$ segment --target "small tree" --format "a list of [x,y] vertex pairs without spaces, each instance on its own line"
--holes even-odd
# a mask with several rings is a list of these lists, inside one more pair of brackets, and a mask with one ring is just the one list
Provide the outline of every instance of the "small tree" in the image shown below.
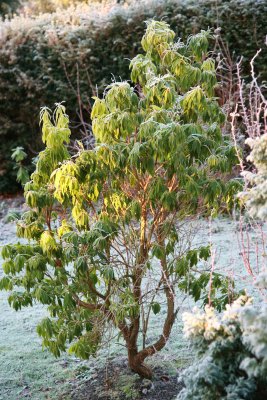
[[[48,109],[43,109],[41,115],[43,138],[46,148],[40,153],[36,168],[25,188],[25,199],[30,208],[17,223],[17,235],[30,241],[26,244],[6,245],[3,250],[5,276],[1,282],[1,287],[12,291],[8,301],[16,310],[29,305],[36,300],[48,306],[52,318],[45,318],[38,326],[37,331],[42,336],[44,345],[57,356],[72,342],[69,349],[79,357],[87,358],[97,350],[108,324],[115,326],[125,341],[128,353],[129,366],[141,376],[151,378],[152,372],[144,363],[145,359],[164,347],[170,335],[178,311],[175,299],[177,289],[187,292],[197,300],[204,296],[211,274],[197,269],[198,260],[209,258],[209,247],[193,248],[184,243],[179,221],[185,220],[185,233],[189,228],[188,219],[196,213],[216,212],[222,204],[230,208],[232,195],[239,186],[236,180],[224,181],[223,174],[229,172],[236,161],[235,149],[221,133],[220,126],[224,121],[224,116],[214,96],[216,81],[214,61],[207,56],[209,33],[204,31],[189,38],[186,44],[174,41],[174,33],[165,22],[150,21],[141,43],[146,55],[139,55],[131,61],[131,80],[137,84],[133,89],[128,82],[115,82],[108,87],[103,99],[96,98],[92,112],[93,130],[97,145],[92,151],[81,148],[76,157],[71,158],[67,150],[70,134],[64,106],[58,105],[52,117]],[[153,344],[146,346],[146,339],[151,313],[160,313],[162,301],[166,310],[161,335]],[[222,301],[228,302],[228,280],[215,273],[210,296],[214,298],[214,290],[220,287]],[[143,349],[138,340],[141,333],[143,340]]]

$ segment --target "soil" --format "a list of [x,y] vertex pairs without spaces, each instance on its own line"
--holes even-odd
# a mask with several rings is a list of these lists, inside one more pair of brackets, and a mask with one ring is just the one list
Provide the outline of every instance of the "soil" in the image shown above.
[[159,366],[153,367],[153,380],[142,379],[138,375],[133,373],[127,366],[127,361],[125,357],[107,364],[105,368],[95,368],[95,373],[81,385],[81,378],[73,382],[73,388],[68,394],[64,393],[60,399],[65,399],[67,394],[73,400],[149,400],[174,400],[183,387],[182,383],[178,382],[179,370],[166,373],[166,369]]

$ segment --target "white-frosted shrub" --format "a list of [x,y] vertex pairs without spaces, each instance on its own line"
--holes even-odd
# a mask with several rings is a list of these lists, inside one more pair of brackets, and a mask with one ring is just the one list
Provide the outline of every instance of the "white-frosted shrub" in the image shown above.
[[[185,335],[191,342],[193,351],[196,351],[197,359],[193,365],[186,369],[181,378],[185,384],[185,388],[178,395],[177,400],[260,400],[267,399],[267,305],[263,303],[259,308],[252,304],[252,299],[246,296],[242,296],[231,305],[227,305],[225,311],[218,315],[211,307],[206,307],[204,311],[195,310],[191,313],[185,313],[183,317]],[[266,289],[266,274],[262,274],[257,284],[263,293]]]
[[252,150],[248,158],[247,157],[248,161],[252,162],[256,168],[256,172],[251,172],[247,171],[243,172],[243,174],[249,185],[248,189],[240,194],[240,198],[245,202],[248,209],[249,213],[252,217],[261,219],[262,220],[267,220],[267,134],[263,134],[263,135],[254,139],[250,138],[246,140],[246,142]]

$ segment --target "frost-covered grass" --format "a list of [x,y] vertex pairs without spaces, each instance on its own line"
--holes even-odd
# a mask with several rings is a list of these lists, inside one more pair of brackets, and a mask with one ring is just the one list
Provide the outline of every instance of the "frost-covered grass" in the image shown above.
[[[56,394],[62,384],[71,377],[73,369],[71,359],[62,358],[57,360],[46,351],[42,352],[41,342],[36,333],[35,327],[45,313],[44,308],[38,304],[31,308],[25,308],[19,312],[16,312],[10,308],[7,302],[8,293],[0,292],[0,399],[19,399],[26,398],[37,399],[54,398],[53,393]],[[1,226],[1,244],[15,241],[15,229],[12,223]],[[66,363],[70,363],[70,367],[65,368]],[[0,268],[0,277],[2,272]]]
[[[111,360],[126,355],[124,348],[121,343],[112,342],[105,350],[100,351],[98,357],[89,361],[80,361],[73,357],[65,355],[56,360],[47,350],[42,350],[41,341],[36,332],[36,325],[44,316],[46,312],[44,307],[37,305],[16,312],[10,308],[7,302],[8,293],[0,292],[0,400],[12,400],[28,398],[33,400],[50,399],[68,399],[78,379],[81,383],[92,375],[96,367],[104,367],[107,359]],[[257,296],[257,292],[253,289],[253,278],[248,274],[243,262],[241,249],[238,243],[236,230],[240,230],[237,223],[224,218],[213,221],[211,225],[207,221],[197,222],[197,232],[194,242],[201,244],[212,241],[215,254],[215,260],[214,271],[220,271],[234,278],[238,288],[246,288],[248,293]],[[181,319],[179,316],[171,337],[165,349],[148,362],[153,366],[162,365],[169,372],[185,367],[191,359],[190,351],[187,343],[183,337]],[[264,269],[265,257],[259,234],[253,230],[249,232],[250,243],[247,255],[256,274],[258,269]],[[6,224],[0,222],[1,236],[0,246],[6,243],[16,241],[14,225],[10,223]],[[161,318],[154,316],[152,326],[147,338],[149,342],[153,342],[161,332],[162,320],[164,313],[163,309]],[[181,312],[192,309],[194,305],[190,299],[186,299],[181,308]],[[244,240],[246,245],[248,236],[244,230]],[[0,267],[0,277],[2,272]]]

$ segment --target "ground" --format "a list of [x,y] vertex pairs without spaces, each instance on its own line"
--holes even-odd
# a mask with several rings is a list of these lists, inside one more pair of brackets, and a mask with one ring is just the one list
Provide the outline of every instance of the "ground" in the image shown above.
[[[179,373],[192,359],[189,344],[183,339],[181,314],[175,324],[171,338],[164,350],[148,361],[155,372],[153,382],[142,380],[128,369],[125,354],[125,350],[121,342],[114,341],[104,350],[100,351],[96,358],[84,362],[67,354],[57,359],[41,347],[41,341],[36,332],[36,325],[46,314],[45,308],[37,304],[31,307],[16,312],[9,307],[7,300],[8,294],[0,291],[0,400],[18,400],[27,399],[40,400],[44,399],[103,400],[119,400],[123,399],[136,400],[174,400],[182,386],[178,381]],[[265,265],[264,243],[265,237],[264,229],[244,229],[245,225],[228,218],[222,218],[211,222],[204,220],[196,221],[196,230],[195,243],[201,244],[209,242],[213,244],[214,269],[235,278],[238,287],[247,289],[248,294],[258,295],[253,288],[254,278],[251,274],[250,267],[255,276]],[[7,217],[8,211],[21,210],[23,206],[23,200],[21,197],[0,200],[0,246],[16,241],[15,224],[8,221]],[[148,340],[153,340],[159,336],[161,323],[158,317],[153,320],[153,330],[149,335]],[[193,304],[189,298],[182,303],[181,312],[192,309]],[[0,277],[2,272],[0,267]]]

